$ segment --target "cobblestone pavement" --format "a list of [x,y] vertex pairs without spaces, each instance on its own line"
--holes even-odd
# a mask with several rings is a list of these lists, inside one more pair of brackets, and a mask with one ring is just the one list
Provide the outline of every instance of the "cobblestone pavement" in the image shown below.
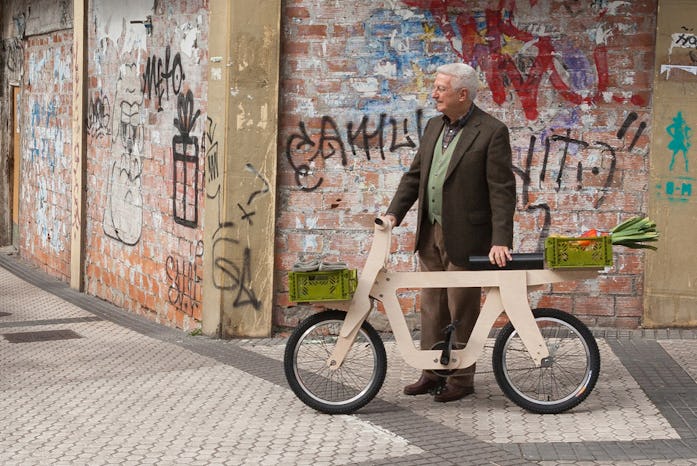
[[149,321],[71,289],[0,249],[0,465],[63,464],[254,464],[371,465],[376,464],[539,465],[697,465],[697,332],[692,330],[626,331],[595,329],[603,360],[599,382],[590,397],[575,409],[560,415],[537,415],[525,412],[504,397],[495,382],[487,353],[479,361],[476,394],[455,403],[439,404],[427,396],[406,397],[401,387],[414,381],[419,373],[402,362],[393,344],[387,338],[388,376],[377,398],[353,415],[331,416],[317,413],[300,402],[288,388],[281,363],[285,342],[282,338],[225,341],[190,335]]

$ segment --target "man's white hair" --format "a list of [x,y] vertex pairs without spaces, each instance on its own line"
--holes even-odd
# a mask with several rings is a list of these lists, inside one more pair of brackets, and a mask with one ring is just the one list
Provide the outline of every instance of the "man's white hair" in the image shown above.
[[477,95],[478,90],[480,86],[480,82],[476,70],[469,65],[462,63],[449,63],[438,67],[436,71],[439,73],[451,76],[452,78],[451,84],[454,90],[463,89],[461,88],[467,89],[469,98],[474,101]]

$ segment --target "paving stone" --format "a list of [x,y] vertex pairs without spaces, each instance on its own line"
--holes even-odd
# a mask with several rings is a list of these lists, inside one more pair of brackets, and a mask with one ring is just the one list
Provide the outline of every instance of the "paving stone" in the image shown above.
[[523,411],[503,396],[491,372],[491,338],[478,365],[477,393],[461,401],[445,404],[433,403],[429,396],[407,397],[400,390],[418,377],[418,371],[403,364],[392,338],[384,338],[389,364],[385,385],[375,400],[354,415],[326,416],[307,408],[289,390],[282,369],[284,338],[226,341],[191,336],[156,324],[75,291],[22,264],[17,258],[0,257],[0,309],[12,311],[0,314],[0,333],[73,332],[82,338],[37,341],[17,345],[0,338],[0,412],[11,414],[0,425],[0,464],[338,464],[559,464],[590,465],[697,464],[697,338],[694,330],[639,330],[593,329],[601,350],[602,368],[600,381],[591,396],[575,409],[557,416],[540,416]]

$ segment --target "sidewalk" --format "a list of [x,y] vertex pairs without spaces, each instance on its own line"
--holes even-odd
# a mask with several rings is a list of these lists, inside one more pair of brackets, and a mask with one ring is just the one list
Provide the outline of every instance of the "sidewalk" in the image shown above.
[[595,330],[602,356],[601,376],[590,398],[572,411],[556,416],[535,415],[522,410],[503,396],[491,372],[490,352],[478,362],[477,393],[456,403],[436,404],[428,396],[408,397],[400,393],[403,386],[418,378],[418,372],[403,364],[392,343],[386,342],[389,360],[387,379],[377,398],[354,415],[332,416],[317,413],[300,402],[288,388],[282,369],[283,339],[222,341],[188,334],[164,327],[73,290],[5,253],[0,253],[0,465],[65,464],[208,464],[281,465],[398,464],[509,465],[540,464],[608,465],[697,464],[697,332],[690,330],[633,331]]

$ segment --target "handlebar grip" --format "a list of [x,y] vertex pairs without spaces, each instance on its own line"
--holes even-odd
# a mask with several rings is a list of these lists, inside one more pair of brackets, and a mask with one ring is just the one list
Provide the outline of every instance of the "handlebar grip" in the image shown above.
[[507,261],[506,266],[502,267],[490,263],[489,257],[484,255],[478,256],[469,256],[469,266],[470,270],[527,270],[544,269],[544,255],[541,253],[512,253],[512,260]]
[[376,228],[379,230],[391,230],[393,226],[392,222],[389,218],[377,217],[375,220]]

